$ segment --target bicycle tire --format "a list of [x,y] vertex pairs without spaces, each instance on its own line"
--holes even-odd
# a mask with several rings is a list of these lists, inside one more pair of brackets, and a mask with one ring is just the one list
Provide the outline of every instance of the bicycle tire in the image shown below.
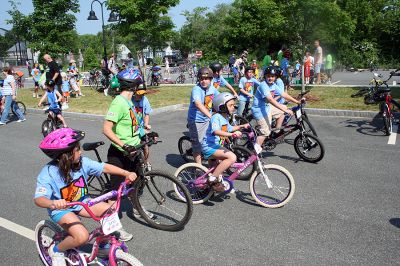
[[[187,224],[191,217],[193,209],[192,201],[188,191],[184,184],[172,176],[164,172],[158,171],[149,171],[137,186],[133,193],[133,203],[143,219],[151,226],[158,229],[168,231],[177,231],[182,229]],[[179,189],[181,195],[175,195],[175,190]],[[154,217],[149,217],[146,213],[152,213]],[[165,209],[169,213],[162,213]],[[164,185],[160,183],[164,181]],[[185,200],[181,200],[182,196]]]
[[382,114],[384,127],[384,132],[386,136],[389,136],[391,134],[392,130],[392,119],[388,111],[388,108],[386,103],[383,103],[383,105],[382,110],[383,108]]
[[[244,163],[245,162],[252,156],[252,152],[248,149],[244,147],[235,145],[231,147],[232,152],[237,156],[237,158],[236,162],[240,163]],[[236,179],[241,180],[248,180],[256,169],[257,169],[257,162],[255,161],[240,173]],[[230,175],[234,173],[237,169],[232,167],[231,167],[227,169],[227,173]]]
[[41,131],[44,137],[45,137],[50,133],[55,130],[54,129],[53,121],[49,119],[45,119],[47,120],[43,121],[41,128]]
[[95,198],[99,196],[108,192],[106,188],[106,184],[105,180],[106,180],[103,176],[103,174],[99,176],[89,176],[87,181],[88,195],[93,198]]
[[90,88],[97,91],[98,89],[98,82],[97,78],[92,78],[94,79],[89,79],[89,82]]
[[130,266],[143,266],[143,265],[137,258],[132,255],[125,252],[121,249],[117,249],[115,253],[115,261],[119,266],[119,262],[125,263]]
[[186,136],[182,136],[178,141],[178,149],[181,156],[184,161],[188,163],[189,162],[193,162],[194,160],[193,154],[192,143],[190,137]]
[[307,133],[311,133],[315,136],[318,136],[315,129],[309,120],[307,115],[305,114],[303,114],[302,117],[302,126],[303,130]]
[[[195,187],[192,183],[196,178],[202,175],[209,170],[204,166],[196,163],[188,163],[179,167],[175,172],[174,176],[184,184],[188,190],[192,201],[194,205],[203,203],[207,201],[213,195],[214,191],[210,187],[206,186],[203,188]],[[175,190],[176,194],[184,201],[183,195],[182,197],[176,187]]]
[[[24,103],[20,101],[17,101],[16,103],[19,109],[20,109],[24,116],[26,113],[26,107]],[[12,112],[16,117],[17,115],[14,110],[14,108],[10,108],[12,109]]]
[[[294,141],[294,148],[299,157],[308,162],[316,163],[317,162],[321,160],[324,156],[325,150],[323,145],[321,141],[315,136],[311,134],[305,133],[297,135]],[[312,151],[317,154],[314,157],[308,156],[308,152]]]
[[360,97],[369,92],[370,89],[368,88],[365,88],[361,89],[355,93],[351,94],[352,99],[353,98]]
[[[259,204],[264,207],[271,208],[278,208],[283,206],[289,202],[293,197],[295,190],[295,185],[294,178],[288,170],[281,166],[272,164],[263,165],[263,169],[271,182],[273,187],[269,188],[261,172],[259,171],[254,172],[250,179],[250,182],[249,182],[251,194],[254,200]],[[275,169],[278,172],[274,172]]]
[[[36,225],[35,232],[35,241],[38,252],[43,264],[47,266],[51,266],[52,264],[51,258],[48,253],[48,248],[54,243],[54,239],[57,234],[60,235],[63,233],[63,229],[57,224],[52,221],[48,220],[42,220]],[[64,252],[66,258],[70,261],[76,265],[86,265],[86,261],[82,254],[80,254],[76,249],[71,249]],[[50,236],[44,235],[46,228],[50,231]],[[67,265],[71,265],[68,262]]]

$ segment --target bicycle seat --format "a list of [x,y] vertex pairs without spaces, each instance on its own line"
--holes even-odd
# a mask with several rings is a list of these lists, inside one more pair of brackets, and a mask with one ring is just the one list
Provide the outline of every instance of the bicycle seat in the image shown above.
[[94,150],[98,147],[105,144],[103,141],[97,141],[99,142],[84,143],[82,146],[83,150],[86,151]]
[[391,91],[392,90],[388,87],[384,87],[386,88],[379,88],[377,91],[377,93],[386,93]]

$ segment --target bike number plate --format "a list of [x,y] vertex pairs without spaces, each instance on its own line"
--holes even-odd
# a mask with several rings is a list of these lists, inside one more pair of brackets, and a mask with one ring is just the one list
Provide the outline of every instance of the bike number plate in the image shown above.
[[256,153],[259,154],[262,152],[262,147],[258,144],[256,143],[254,146]]
[[118,212],[116,212],[111,215],[104,218],[100,221],[102,225],[103,234],[108,235],[122,228],[122,225],[118,216]]
[[301,109],[297,109],[299,110],[296,110],[296,117],[299,118],[301,117],[302,113],[301,114]]

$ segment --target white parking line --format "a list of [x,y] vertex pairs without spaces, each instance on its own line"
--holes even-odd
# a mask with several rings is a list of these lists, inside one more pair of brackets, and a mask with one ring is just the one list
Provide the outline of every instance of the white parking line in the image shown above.
[[396,143],[397,134],[398,126],[397,124],[393,124],[392,129],[392,131],[390,135],[388,140],[388,144],[393,145],[397,144]]
[[335,82],[334,82],[329,85],[334,85],[342,81],[340,80]]
[[35,241],[35,234],[33,230],[27,228],[12,222],[1,217],[0,218],[0,226],[6,229],[16,233],[33,241]]

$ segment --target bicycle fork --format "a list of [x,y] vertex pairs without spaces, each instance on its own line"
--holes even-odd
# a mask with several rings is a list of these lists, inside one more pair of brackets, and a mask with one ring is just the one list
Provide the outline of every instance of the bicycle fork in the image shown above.
[[271,189],[273,186],[272,182],[268,177],[263,168],[263,165],[260,160],[257,160],[258,166],[263,176],[268,188]]

